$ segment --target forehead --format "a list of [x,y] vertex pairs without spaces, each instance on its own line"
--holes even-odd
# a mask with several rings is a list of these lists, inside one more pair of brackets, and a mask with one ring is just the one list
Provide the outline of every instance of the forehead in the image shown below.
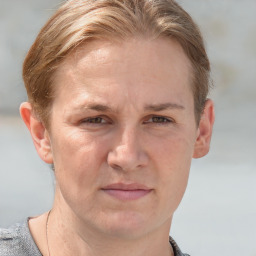
[[58,96],[68,90],[71,96],[79,87],[80,93],[84,88],[88,92],[92,92],[98,95],[102,93],[107,94],[117,90],[121,90],[132,99],[137,95],[146,95],[145,92],[152,91],[160,92],[164,95],[176,91],[172,94],[177,98],[179,94],[190,93],[192,94],[191,85],[192,70],[190,62],[182,48],[175,40],[165,39],[148,40],[144,39],[132,39],[127,41],[113,42],[105,40],[99,41],[94,41],[80,47],[69,56],[67,58],[58,69],[55,75],[55,84]]
[[[153,40],[141,38],[132,38],[125,41],[119,40],[112,41],[106,40],[95,40],[88,43],[84,43],[70,54],[60,67],[60,71],[62,69],[75,67],[91,69],[95,67],[100,70],[100,66],[96,66],[98,63],[106,65],[107,64],[113,65],[115,63],[122,62],[122,64],[127,64],[126,68],[133,62],[132,64],[142,64],[140,68],[146,67],[146,64],[151,64],[153,65],[160,61],[162,65],[158,67],[162,69],[165,64],[164,70],[168,70],[178,68],[185,73],[191,68],[191,64],[181,46],[176,40],[167,38],[160,38]],[[171,66],[169,62],[173,62]]]

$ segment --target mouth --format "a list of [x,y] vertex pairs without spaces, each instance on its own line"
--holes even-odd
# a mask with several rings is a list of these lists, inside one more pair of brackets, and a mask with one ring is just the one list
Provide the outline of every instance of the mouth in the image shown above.
[[113,197],[117,199],[125,201],[130,200],[136,200],[146,196],[147,195],[153,190],[144,185],[136,183],[128,184],[120,183],[116,183],[103,187],[101,190],[112,197]]

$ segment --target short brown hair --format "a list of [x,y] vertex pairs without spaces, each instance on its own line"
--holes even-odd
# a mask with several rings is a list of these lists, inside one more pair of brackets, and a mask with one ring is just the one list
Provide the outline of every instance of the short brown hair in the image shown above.
[[210,64],[205,49],[204,43],[199,29],[188,13],[181,8],[174,0],[69,0],[63,4],[49,20],[41,30],[25,59],[23,67],[23,77],[27,92],[29,101],[32,105],[34,111],[47,127],[49,123],[49,117],[54,96],[53,74],[68,54],[80,45],[92,40],[103,39],[126,39],[132,37],[143,37],[155,39],[159,37],[172,38],[178,41],[191,62],[193,69],[193,75],[192,88],[194,99],[196,123],[199,123],[200,117],[204,107],[209,88],[209,82]]

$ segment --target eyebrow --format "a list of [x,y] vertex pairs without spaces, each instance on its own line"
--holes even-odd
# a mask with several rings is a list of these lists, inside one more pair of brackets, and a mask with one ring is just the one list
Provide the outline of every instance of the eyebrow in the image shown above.
[[100,104],[89,104],[85,106],[85,109],[88,109],[98,111],[106,112],[111,110],[112,109],[108,106]]
[[149,111],[153,111],[157,112],[165,110],[179,109],[182,110],[186,108],[182,105],[181,105],[174,103],[163,103],[161,104],[155,104],[147,105],[145,106],[145,110]]
[[[181,110],[185,109],[185,107],[181,105],[174,103],[163,103],[159,104],[150,104],[145,106],[144,109],[146,111],[150,111],[159,112],[165,110],[181,109]],[[106,105],[90,103],[86,105],[81,108],[87,110],[92,110],[100,112],[119,112]]]
[[87,110],[92,110],[100,112],[109,112],[114,110],[110,107],[106,105],[100,104],[88,103],[90,104],[87,104],[81,107],[78,107],[78,109]]

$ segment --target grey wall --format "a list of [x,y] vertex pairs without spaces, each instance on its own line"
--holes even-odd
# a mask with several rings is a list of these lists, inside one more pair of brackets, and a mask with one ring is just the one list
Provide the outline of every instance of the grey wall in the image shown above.
[[25,100],[26,96],[22,80],[21,71],[22,73],[22,63],[27,51],[38,33],[40,28],[51,14],[60,1],[58,0],[9,0],[11,1],[0,0],[0,76],[0,114],[5,114],[18,115],[18,108],[21,102]]
[[215,87],[210,96],[215,100],[216,112],[216,120],[214,138],[214,144],[219,147],[217,152],[213,152],[218,160],[239,163],[246,161],[256,163],[256,151],[255,147],[256,139],[256,57],[256,20],[255,16],[256,8],[256,0],[198,0],[194,1],[184,0],[180,0],[182,4],[186,9],[195,19],[199,25],[205,37],[207,48],[212,64],[212,75]]

